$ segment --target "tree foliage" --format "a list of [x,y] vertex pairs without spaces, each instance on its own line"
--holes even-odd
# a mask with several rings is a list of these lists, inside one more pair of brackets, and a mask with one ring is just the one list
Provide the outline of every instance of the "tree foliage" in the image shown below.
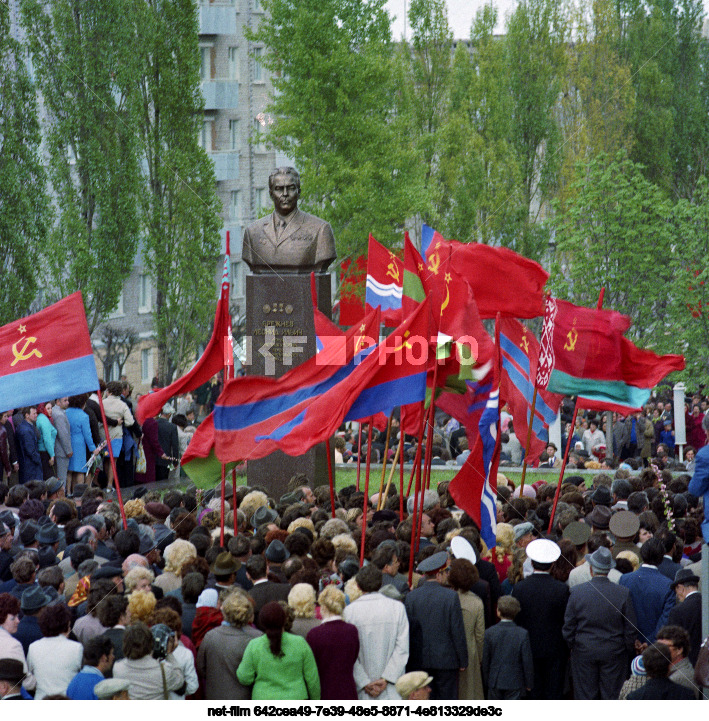
[[134,0],[137,58],[139,66],[138,91],[133,111],[145,160],[141,176],[141,206],[144,234],[142,249],[145,264],[156,286],[157,296],[154,318],[158,349],[159,377],[167,381],[195,358],[196,349],[208,334],[216,300],[215,267],[219,250],[220,204],[217,197],[213,165],[197,141],[203,103],[199,82],[199,60],[196,5],[195,0]]
[[35,92],[24,63],[22,47],[10,37],[9,10],[7,4],[0,4],[0,109],[0,273],[3,279],[0,289],[0,325],[26,314],[37,290],[40,250],[46,239],[50,215],[46,189],[46,176],[39,157],[40,135]]
[[120,0],[21,0],[22,18],[46,115],[43,129],[51,185],[57,213],[44,252],[43,263],[49,282],[44,295],[46,300],[54,300],[77,290],[82,290],[91,332],[116,305],[124,279],[130,273],[138,244],[138,176],[139,158],[136,132],[129,115],[129,104],[135,92],[135,42],[130,23],[122,22],[127,5]]

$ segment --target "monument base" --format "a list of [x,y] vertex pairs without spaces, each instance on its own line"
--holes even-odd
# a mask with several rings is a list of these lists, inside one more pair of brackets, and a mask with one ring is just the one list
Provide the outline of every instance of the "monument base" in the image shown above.
[[[311,296],[310,275],[247,274],[246,279],[246,336],[251,338],[250,364],[246,365],[246,374],[278,377],[315,355],[316,345]],[[287,491],[288,480],[297,473],[305,473],[313,487],[328,483],[326,445],[319,444],[299,457],[292,457],[278,451],[262,459],[247,461],[247,482],[249,486],[264,486],[276,500]],[[331,280],[328,274],[315,275],[319,309],[331,318]]]

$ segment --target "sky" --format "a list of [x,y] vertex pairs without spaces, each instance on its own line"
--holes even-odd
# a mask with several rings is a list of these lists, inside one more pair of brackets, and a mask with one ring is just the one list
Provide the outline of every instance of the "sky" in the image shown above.
[[[465,39],[469,37],[473,18],[477,10],[484,4],[486,0],[447,0],[449,20],[455,39]],[[386,7],[390,14],[397,17],[392,26],[394,40],[402,39],[406,30],[408,38],[409,31],[404,22],[407,12],[410,0],[388,0]],[[502,30],[505,15],[513,10],[516,5],[516,0],[495,0],[494,4],[498,9],[498,29]]]

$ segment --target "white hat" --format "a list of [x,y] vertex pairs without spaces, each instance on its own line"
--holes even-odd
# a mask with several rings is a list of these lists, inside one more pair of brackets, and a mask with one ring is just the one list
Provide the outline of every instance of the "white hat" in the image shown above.
[[466,539],[456,535],[451,541],[451,549],[453,556],[457,559],[468,559],[474,566],[478,560],[474,549],[470,543]]
[[561,556],[561,550],[557,544],[552,541],[545,539],[537,539],[528,544],[525,550],[528,557],[534,562],[547,564],[555,561]]

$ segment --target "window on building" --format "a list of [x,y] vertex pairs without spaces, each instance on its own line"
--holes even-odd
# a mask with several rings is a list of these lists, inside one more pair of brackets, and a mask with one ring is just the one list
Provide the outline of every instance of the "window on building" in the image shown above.
[[120,366],[118,360],[114,360],[108,367],[105,381],[115,381],[120,379]]
[[240,80],[240,76],[239,53],[238,55],[239,47],[233,46],[228,48],[228,79],[237,82]]
[[213,120],[205,118],[199,130],[198,139],[198,145],[207,152],[212,152],[213,148]]
[[141,351],[141,379],[143,383],[150,383],[153,377],[153,348],[148,348]]
[[254,63],[253,78],[254,82],[263,82],[264,78],[263,68],[262,64],[263,54],[263,47],[258,47],[253,49],[253,57]]
[[230,219],[235,220],[239,220],[242,218],[241,197],[241,190],[232,190],[230,194],[230,200],[229,213]]
[[240,261],[233,261],[231,264],[231,285],[230,294],[232,298],[243,296],[242,287],[242,283],[243,263]]
[[109,318],[116,318],[124,316],[124,293],[122,288],[117,303],[117,304],[113,311],[110,313]]
[[139,307],[138,309],[139,313],[146,313],[152,311],[152,286],[150,276],[146,274],[141,274],[139,277]]
[[200,46],[200,58],[201,62],[200,69],[200,79],[203,81],[207,81],[211,79],[211,46]]
[[257,12],[261,12],[263,11],[260,0],[254,0],[254,11]]
[[235,119],[229,121],[230,148],[232,151],[236,151],[240,148],[239,125],[239,121]]
[[264,135],[267,129],[266,124],[258,118],[254,120],[252,144],[254,151],[262,153],[267,151]]
[[262,214],[262,211],[266,210],[267,199],[268,197],[265,188],[256,188],[254,191],[254,196],[255,208],[257,215],[257,217]]

